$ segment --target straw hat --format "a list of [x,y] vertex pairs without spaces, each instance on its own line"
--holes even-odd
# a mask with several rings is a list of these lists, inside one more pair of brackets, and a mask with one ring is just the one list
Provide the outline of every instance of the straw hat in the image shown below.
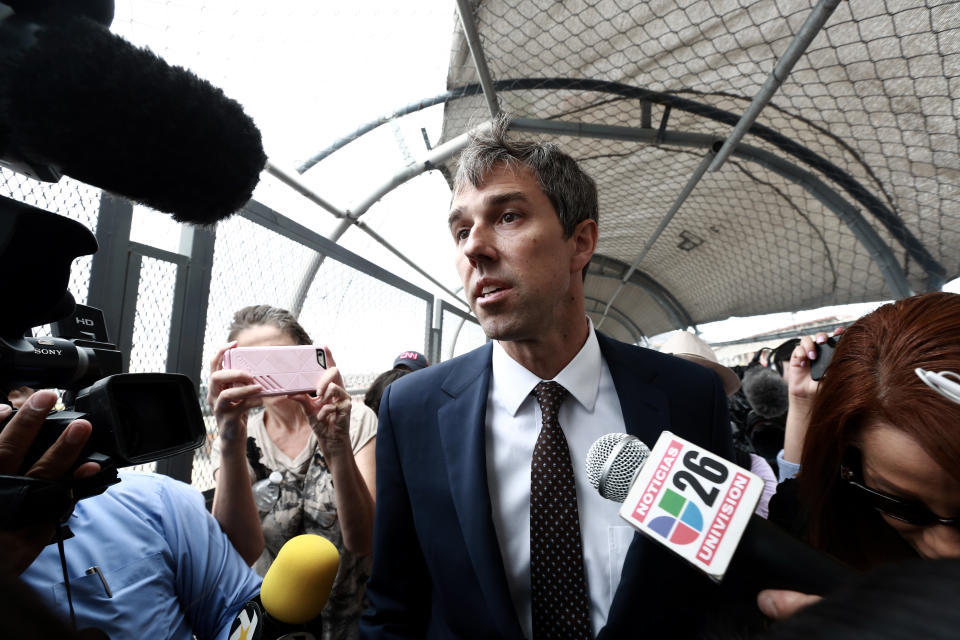
[[733,370],[719,363],[713,349],[699,337],[686,331],[680,331],[673,334],[660,348],[661,352],[671,354],[712,369],[720,376],[726,395],[731,395],[739,389],[741,383],[739,378]]

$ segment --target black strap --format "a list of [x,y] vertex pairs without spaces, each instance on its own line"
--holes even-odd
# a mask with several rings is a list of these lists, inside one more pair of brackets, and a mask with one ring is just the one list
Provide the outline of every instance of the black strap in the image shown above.
[[73,630],[76,631],[77,627],[75,613],[72,601],[71,593],[65,556],[64,544],[63,543],[64,539],[73,535],[65,535],[65,529],[68,534],[69,530],[64,524],[57,527],[56,539],[60,557],[66,595],[67,597],[71,623]]

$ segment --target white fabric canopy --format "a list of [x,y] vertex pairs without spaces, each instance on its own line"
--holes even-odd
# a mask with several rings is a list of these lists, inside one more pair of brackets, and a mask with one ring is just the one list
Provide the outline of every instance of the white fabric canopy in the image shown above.
[[[697,324],[725,318],[899,297],[891,282],[921,293],[960,275],[960,4],[943,2],[852,0],[839,4],[729,160],[717,172],[707,173],[641,260],[633,277],[615,298],[602,327],[623,339],[635,339],[636,328],[650,336],[690,322]],[[816,5],[808,1],[725,0],[626,2],[609,1],[483,0],[467,18],[475,26],[501,109],[516,118],[550,122],[560,131],[546,136],[559,142],[597,180],[600,196],[600,258],[587,279],[588,308],[597,323],[625,275],[703,158],[711,140],[726,138]],[[451,139],[492,115],[483,94],[446,102],[443,139]],[[480,82],[462,26],[458,22],[448,75],[449,90]],[[585,135],[573,135],[569,124],[594,125]],[[655,139],[669,105],[663,136]],[[617,319],[613,306],[636,326]]]

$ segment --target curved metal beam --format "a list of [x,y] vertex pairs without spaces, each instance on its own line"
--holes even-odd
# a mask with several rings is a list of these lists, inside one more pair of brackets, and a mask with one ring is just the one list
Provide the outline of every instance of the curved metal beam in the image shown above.
[[[627,282],[647,292],[664,311],[677,328],[682,329],[696,325],[691,316],[671,292],[645,272],[634,269]],[[595,254],[591,259],[588,275],[615,279],[623,281],[625,274],[631,267],[624,262],[602,254]],[[613,273],[602,271],[606,268],[612,269]]]
[[841,0],[821,0],[808,16],[793,40],[768,76],[760,90],[755,96],[753,100],[723,144],[709,168],[710,172],[718,170],[753,124],[763,109],[771,100],[776,91],[785,81],[796,62],[819,33]]
[[[822,156],[790,139],[768,126],[754,123],[748,131],[821,173],[837,184],[876,218],[924,270],[927,275],[927,291],[941,290],[947,272],[908,228],[902,219],[848,173]],[[735,127],[741,116],[691,99],[616,82],[587,79],[561,78],[523,78],[494,81],[494,89],[498,92],[533,90],[573,90],[612,94],[668,106]],[[467,85],[401,108],[389,115],[367,124],[317,154],[298,168],[301,173],[354,139],[390,120],[438,104],[483,93],[480,84]]]
[[[634,340],[635,345],[646,341],[644,334],[640,329],[629,317],[616,307],[610,307],[613,313],[610,317],[619,323],[630,333]],[[594,303],[594,308],[586,311],[594,313],[600,313],[607,302],[590,296],[585,296],[585,301]],[[602,309],[597,309],[598,306]]]
[[[480,124],[469,131],[432,149],[420,160],[403,168],[356,205],[344,212],[340,212],[317,195],[298,178],[268,163],[268,171],[339,218],[340,222],[327,239],[337,243],[350,226],[357,226],[429,280],[454,297],[469,309],[469,305],[454,294],[431,275],[427,273],[401,252],[358,219],[372,206],[389,192],[422,173],[436,168],[461,151],[468,143],[473,134],[489,129],[492,123],[488,121]],[[325,254],[317,253],[312,258],[303,273],[290,309],[294,316],[298,316],[310,287],[325,258]]]
[[[880,270],[885,282],[895,298],[908,297],[914,293],[894,253],[873,227],[851,203],[814,175],[768,151],[741,143],[733,150],[733,155],[760,165],[803,188],[837,216],[850,230],[865,248]],[[511,123],[511,127],[519,130],[550,134],[621,140],[652,144],[656,142],[658,134],[655,130],[607,125],[598,125],[527,119],[517,119]],[[709,148],[716,142],[716,137],[708,134],[677,132],[667,132],[662,135],[661,144],[686,147]]]
[[435,169],[462,151],[469,143],[473,135],[491,129],[492,121],[485,121],[466,132],[434,148],[418,161],[401,169],[385,182],[375,189],[366,197],[346,212],[347,217],[355,220],[368,211],[370,207],[391,191],[424,172]]
[[[340,220],[340,224],[327,239],[336,242],[351,225],[357,227],[375,240],[382,246],[468,309],[469,305],[466,301],[459,297],[435,277],[417,264],[403,252],[394,246],[349,211],[341,212],[323,199],[298,176],[285,171],[273,164],[268,162],[266,170],[289,186],[325,209]],[[299,314],[310,286],[325,258],[324,254],[318,252],[304,271],[289,309],[295,316]],[[430,155],[420,163],[407,167],[400,172],[406,175],[402,179],[394,180],[391,187],[387,188],[374,199],[368,199],[367,208],[386,193],[419,174],[432,168],[430,158],[450,152],[446,144],[432,150]],[[452,147],[454,142],[465,147],[466,141],[459,138],[448,142]]]
[[500,111],[495,89],[477,29],[470,0],[457,0],[457,10],[464,32],[484,94],[492,118],[496,118]]
[[[623,276],[620,285],[611,296],[607,306],[608,309],[625,287],[630,277],[638,267],[652,247],[699,182],[715,156],[716,149],[721,145],[716,141],[708,150],[695,171],[690,177],[671,207],[661,220],[654,232],[647,240],[644,246],[627,271]],[[658,133],[658,138],[663,139],[665,132],[661,129]],[[608,315],[605,309],[604,318]],[[598,323],[602,325],[603,319]]]
[[[388,114],[367,123],[335,141],[327,147],[321,150],[297,166],[296,171],[302,174],[332,154],[358,138],[392,120],[456,99],[483,94],[483,90],[481,84],[473,84],[443,92],[435,96],[405,105]],[[494,86],[498,86],[495,81]]]

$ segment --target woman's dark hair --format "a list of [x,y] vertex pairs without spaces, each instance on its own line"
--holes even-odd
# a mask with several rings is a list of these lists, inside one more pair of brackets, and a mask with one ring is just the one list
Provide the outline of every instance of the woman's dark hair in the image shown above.
[[918,367],[935,372],[946,371],[960,372],[960,294],[936,292],[907,298],[880,307],[845,330],[813,404],[802,453],[802,470],[798,477],[798,495],[807,519],[809,542],[856,566],[865,567],[915,554],[893,529],[885,524],[877,512],[851,496],[838,471],[846,449],[859,446],[865,430],[880,424],[890,425],[913,438],[936,463],[960,482],[960,405],[929,389],[914,371]]
[[378,413],[381,398],[387,386],[391,383],[407,374],[412,373],[410,370],[394,368],[380,374],[372,383],[365,394],[364,399],[364,403],[376,413]]
[[257,326],[266,325],[274,326],[288,335],[299,345],[311,345],[312,341],[307,333],[292,314],[287,310],[266,305],[253,305],[238,310],[234,315],[228,334],[228,341],[233,341],[241,331]]

